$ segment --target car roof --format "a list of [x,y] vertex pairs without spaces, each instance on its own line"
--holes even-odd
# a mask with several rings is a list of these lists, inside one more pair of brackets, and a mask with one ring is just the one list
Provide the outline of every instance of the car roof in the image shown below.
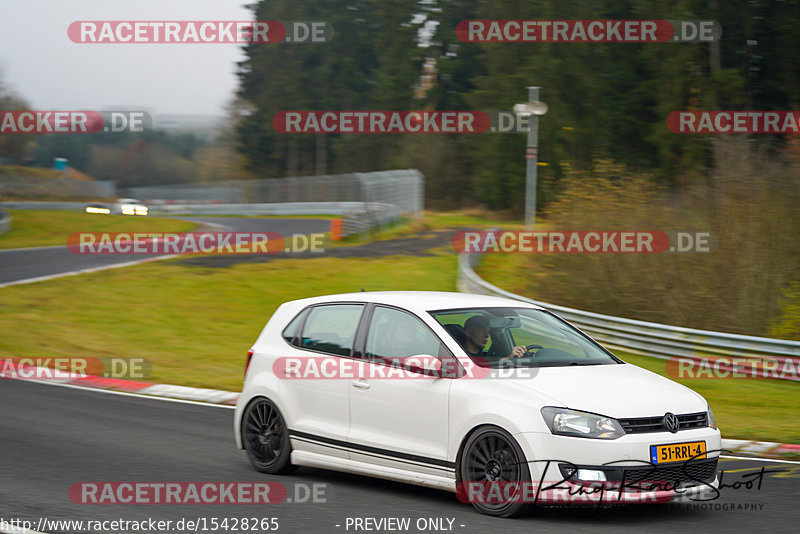
[[536,305],[506,298],[485,295],[451,292],[421,291],[367,291],[328,295],[299,300],[295,303],[307,305],[331,302],[367,302],[397,306],[412,311],[420,312],[461,308],[498,307],[524,307],[536,309],[544,309]]

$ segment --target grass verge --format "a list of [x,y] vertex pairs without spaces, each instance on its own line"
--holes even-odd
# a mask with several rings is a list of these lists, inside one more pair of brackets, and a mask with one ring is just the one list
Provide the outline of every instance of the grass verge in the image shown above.
[[66,245],[68,234],[75,232],[184,232],[197,227],[195,223],[179,220],[155,217],[132,217],[96,215],[60,210],[8,210],[13,218],[12,229],[8,232],[0,235],[0,249],[56,245]]

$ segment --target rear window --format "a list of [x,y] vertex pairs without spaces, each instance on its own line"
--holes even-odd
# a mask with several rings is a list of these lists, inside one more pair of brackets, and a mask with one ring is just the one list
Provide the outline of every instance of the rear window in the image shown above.
[[301,348],[323,352],[336,355],[349,356],[351,353],[356,332],[364,306],[363,304],[338,304],[332,305],[316,306],[309,311],[305,322],[300,340]]

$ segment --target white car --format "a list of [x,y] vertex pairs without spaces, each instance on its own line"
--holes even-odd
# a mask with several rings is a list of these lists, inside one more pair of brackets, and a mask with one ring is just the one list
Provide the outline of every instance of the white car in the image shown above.
[[126,215],[147,216],[149,209],[141,201],[131,198],[120,198],[112,205],[112,213],[117,214]]
[[149,212],[149,208],[140,201],[136,199],[128,198],[121,198],[110,205],[102,203],[93,203],[85,207],[85,212],[91,214],[106,214],[141,216],[147,216]]
[[485,514],[507,517],[518,515],[539,504],[609,504],[694,498],[717,490],[716,470],[721,442],[712,411],[701,395],[668,379],[620,360],[586,335],[543,308],[513,300],[470,294],[435,292],[364,292],[311,298],[284,303],[275,312],[248,353],[243,390],[237,402],[234,425],[236,442],[260,472],[285,475],[299,465],[331,469],[452,491]]

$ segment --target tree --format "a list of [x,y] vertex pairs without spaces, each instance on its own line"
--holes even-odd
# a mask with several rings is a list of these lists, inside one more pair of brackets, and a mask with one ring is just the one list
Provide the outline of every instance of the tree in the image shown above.
[[[31,143],[35,136],[31,134],[0,134],[0,158],[7,158],[15,160],[20,160],[27,156],[28,150]],[[6,111],[25,110],[29,110],[29,104],[22,98],[15,93],[4,81],[2,71],[0,71],[0,112]]]
[[[397,141],[389,136],[363,135],[330,135],[321,140],[312,134],[282,134],[275,131],[271,122],[277,112],[293,110],[409,110],[413,100],[413,89],[422,59],[422,53],[416,45],[416,27],[412,22],[415,4],[401,0],[283,0],[267,2],[263,0],[253,6],[255,20],[322,20],[332,24],[334,35],[332,41],[322,44],[306,43],[250,44],[245,47],[246,58],[240,65],[240,97],[250,105],[251,113],[243,118],[237,128],[239,146],[251,170],[265,176],[312,174],[322,167],[337,172],[381,169]],[[320,153],[325,154],[326,165],[319,165],[316,160]],[[321,142],[327,150],[319,151]]]

